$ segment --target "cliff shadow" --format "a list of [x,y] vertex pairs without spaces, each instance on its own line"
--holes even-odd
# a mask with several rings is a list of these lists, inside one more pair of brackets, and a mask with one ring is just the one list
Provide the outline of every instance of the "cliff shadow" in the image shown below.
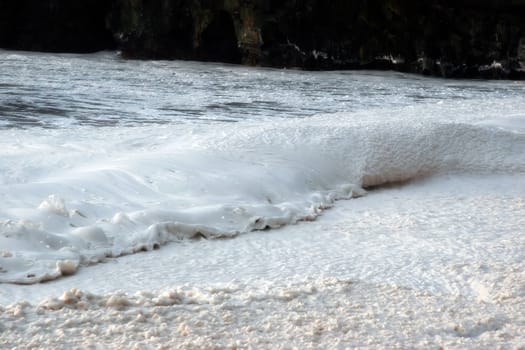
[[216,13],[210,23],[202,33],[201,38],[200,45],[198,49],[198,55],[200,59],[207,61],[213,61],[240,64],[242,56],[239,49],[237,37],[233,20],[228,12],[221,10]]

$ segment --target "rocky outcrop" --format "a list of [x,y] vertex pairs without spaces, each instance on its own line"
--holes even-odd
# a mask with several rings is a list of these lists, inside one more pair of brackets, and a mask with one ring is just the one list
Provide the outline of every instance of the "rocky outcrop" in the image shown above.
[[114,49],[116,44],[111,33],[106,24],[106,17],[112,10],[111,1],[103,0],[75,1],[67,0],[1,0],[0,5],[0,47],[4,48],[24,50],[60,52],[93,52],[108,49]]
[[4,0],[0,5],[0,46],[5,47],[41,50],[90,51],[97,49],[117,47],[126,58],[196,59],[278,67],[295,67],[307,69],[392,69],[445,77],[468,78],[524,78],[525,50],[525,0],[432,0],[428,1],[406,0],[184,0],[102,0],[80,1],[58,0]]
[[209,1],[187,0],[116,0],[115,11],[110,14],[110,27],[114,34],[116,41],[124,56],[136,58],[173,58],[192,59],[251,64],[261,64],[261,49],[262,43],[260,17],[256,2],[248,2],[240,0]]

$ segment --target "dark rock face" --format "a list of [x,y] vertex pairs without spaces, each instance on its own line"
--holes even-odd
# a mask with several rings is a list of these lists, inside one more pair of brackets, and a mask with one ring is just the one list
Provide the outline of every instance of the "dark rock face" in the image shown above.
[[105,0],[74,1],[67,0],[3,0],[0,4],[0,47],[34,50],[86,52],[109,48],[118,48],[124,57],[137,58],[194,59],[279,67],[295,67],[307,69],[391,69],[452,78],[502,78],[523,79],[525,74],[525,0],[432,0],[428,1],[406,0]]
[[231,17],[226,11],[223,10],[216,13],[206,28],[202,31],[198,48],[197,56],[202,60],[221,61],[232,63],[241,63],[242,56],[237,43],[237,38],[233,21]]
[[118,45],[124,57],[137,58],[164,58],[169,59],[174,58],[187,59],[194,58],[193,31],[194,23],[190,8],[186,7],[186,0],[156,0],[152,1],[144,0],[115,0],[114,9],[108,16],[108,24]]
[[115,43],[111,33],[106,27],[106,16],[111,10],[111,2],[104,0],[74,1],[53,0],[0,0],[0,46],[4,48],[39,51],[64,52],[91,52],[115,48]]
[[288,6],[281,13],[274,10],[280,6],[269,5],[262,14],[262,39],[264,43],[260,63],[278,66],[295,66],[311,69],[360,69],[394,69],[438,76],[463,78],[502,78],[519,76],[524,62],[523,47],[525,40],[525,22],[521,19],[525,9],[525,1],[502,2],[492,1],[430,1],[386,0],[351,1],[336,0],[329,3],[312,0],[287,2]]
[[195,59],[199,60],[260,64],[260,30],[255,21],[254,4],[235,0],[115,0],[115,9],[109,16],[110,27],[121,51],[125,57],[138,58]]

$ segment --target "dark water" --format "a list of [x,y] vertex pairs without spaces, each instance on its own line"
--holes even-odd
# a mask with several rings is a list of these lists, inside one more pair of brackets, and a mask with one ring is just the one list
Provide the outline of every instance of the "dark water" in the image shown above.
[[449,99],[466,99],[524,94],[524,84],[489,82],[464,82],[429,79],[417,76],[385,72],[311,72],[257,68],[221,64],[175,61],[128,61],[120,59],[114,51],[87,55],[67,55],[0,51],[0,128],[20,128],[39,127],[54,128],[86,125],[99,126],[126,126],[151,123],[233,122],[245,119],[283,117],[304,117],[320,113],[345,112],[384,106],[394,107],[434,102]]

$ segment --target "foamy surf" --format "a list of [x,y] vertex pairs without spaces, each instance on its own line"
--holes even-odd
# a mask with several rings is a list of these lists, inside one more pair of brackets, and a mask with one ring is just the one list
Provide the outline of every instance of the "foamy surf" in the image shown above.
[[[367,119],[358,114],[321,115],[299,120],[280,120],[276,123],[243,122],[229,128],[184,126],[121,129],[99,128],[97,133],[86,133],[86,128],[27,134],[20,130],[3,131],[2,170],[0,220],[0,282],[31,284],[75,273],[78,268],[119,256],[156,249],[170,242],[181,240],[230,238],[256,230],[262,230],[313,220],[338,200],[363,196],[365,188],[406,181],[444,173],[515,174],[525,173],[525,134],[502,123],[498,126],[470,121],[441,120],[423,115],[416,121],[393,117],[391,111],[378,111],[379,117]],[[413,113],[409,107],[394,111],[401,115]]]
[[[181,287],[155,291],[145,291],[129,294],[120,292],[99,295],[76,289],[67,290],[58,297],[46,299],[35,305],[25,302],[14,303],[0,309],[0,315],[3,344],[9,347],[55,348],[65,346],[84,348],[128,347],[141,348],[166,347],[175,349],[224,348],[269,348],[286,349],[292,346],[310,349],[323,348],[343,348],[351,345],[360,348],[424,348],[441,346],[449,348],[520,348],[523,339],[522,326],[525,318],[515,310],[521,303],[513,299],[503,300],[499,306],[488,303],[473,304],[469,298],[431,295],[392,285],[376,285],[345,279],[327,278],[307,279],[284,284],[264,282],[252,284],[233,283],[204,288]],[[43,324],[49,337],[38,333]]]

